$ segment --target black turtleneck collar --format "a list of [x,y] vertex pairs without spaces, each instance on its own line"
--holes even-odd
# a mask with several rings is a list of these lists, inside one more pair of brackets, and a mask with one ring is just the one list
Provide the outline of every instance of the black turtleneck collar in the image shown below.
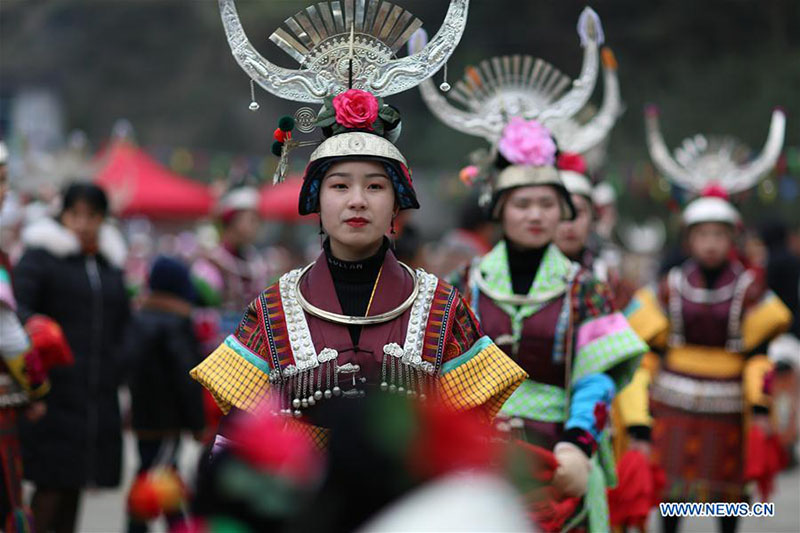
[[388,238],[384,237],[381,246],[375,254],[365,259],[357,261],[345,261],[335,257],[331,250],[330,243],[330,239],[326,239],[323,244],[323,247],[329,268],[334,281],[340,281],[348,283],[373,283],[383,263],[386,252],[389,248],[389,242]]
[[545,252],[547,249],[547,245],[540,248],[520,248],[515,245],[509,240],[505,239],[506,243],[509,269],[514,293],[524,295],[528,293],[537,273]]
[[706,282],[706,287],[709,289],[713,289],[720,277],[726,269],[729,263],[726,262],[721,265],[717,267],[713,268],[709,268],[699,265],[704,278]]
[[[369,302],[379,272],[383,264],[385,256],[390,244],[388,238],[384,237],[382,245],[375,254],[363,260],[357,261],[346,261],[336,258],[331,251],[329,238],[324,241],[323,247],[338,299],[344,314],[354,316],[365,316]],[[361,329],[358,325],[348,326],[353,345],[358,345]]]

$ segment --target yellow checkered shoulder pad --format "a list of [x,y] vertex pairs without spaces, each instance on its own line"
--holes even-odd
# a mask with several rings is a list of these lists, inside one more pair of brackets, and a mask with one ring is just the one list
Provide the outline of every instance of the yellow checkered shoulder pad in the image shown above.
[[190,375],[209,391],[222,411],[227,414],[232,407],[253,412],[269,391],[269,369],[266,362],[250,352],[231,335],[226,340],[198,365],[190,371]]
[[482,337],[470,350],[444,364],[439,380],[441,396],[446,403],[454,408],[465,410],[479,408],[492,420],[512,393],[528,376],[516,363],[503,352],[487,337]]

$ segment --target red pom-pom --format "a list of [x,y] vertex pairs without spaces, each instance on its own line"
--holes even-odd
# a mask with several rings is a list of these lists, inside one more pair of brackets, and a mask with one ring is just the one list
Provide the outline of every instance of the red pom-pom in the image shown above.
[[33,315],[25,324],[25,328],[30,338],[34,349],[38,351],[44,372],[48,372],[52,368],[58,366],[68,366],[74,364],[74,357],[61,328],[55,321],[45,315]]
[[[233,422],[230,439],[235,443],[234,448],[235,453],[255,468],[283,478],[296,484],[307,484],[318,478],[322,471],[324,459],[311,440],[298,428],[285,426],[284,422],[275,417],[262,415],[260,416],[242,415]],[[264,446],[264,442],[269,442],[270,446]]]
[[409,459],[412,470],[421,477],[427,479],[458,470],[482,468],[494,463],[499,450],[493,440],[492,429],[478,418],[475,413],[454,411],[442,405],[427,404],[422,406],[419,414],[420,426],[419,436],[411,446]]
[[128,508],[130,513],[141,520],[151,520],[157,517],[161,514],[161,507],[159,499],[159,495],[146,472],[138,476],[131,487],[128,497]]
[[577,153],[561,152],[558,157],[557,164],[558,170],[563,170],[572,171],[586,176],[587,167],[583,156]]
[[722,199],[727,201],[729,197],[728,192],[725,188],[720,185],[716,183],[711,183],[704,188],[701,193],[701,196],[706,197],[714,197]]
[[285,142],[286,134],[286,132],[282,131],[279,127],[274,130],[273,136],[274,140],[275,140],[282,143]]

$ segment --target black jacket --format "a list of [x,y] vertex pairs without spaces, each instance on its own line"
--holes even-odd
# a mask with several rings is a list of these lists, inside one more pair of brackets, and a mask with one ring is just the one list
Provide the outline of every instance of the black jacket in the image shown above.
[[56,488],[77,488],[87,486],[113,487],[119,484],[121,465],[121,426],[117,393],[121,342],[129,316],[129,304],[120,267],[125,251],[121,236],[108,225],[101,230],[100,252],[92,257],[81,254],[76,237],[54,220],[44,219],[35,223],[22,232],[26,250],[14,271],[15,281],[14,288],[22,321],[36,313],[47,315],[59,323],[74,354],[74,366],[54,368],[50,373],[51,391],[45,399],[48,413],[39,421],[32,423],[20,416],[20,425],[25,477],[40,486]]
[[204,425],[202,387],[190,377],[189,371],[203,360],[189,313],[189,304],[174,296],[155,292],[146,300],[141,311],[136,314],[130,329],[126,352],[130,358],[130,375],[129,384],[132,400],[132,428],[143,436],[157,437],[166,434],[178,433],[182,430],[201,431]]

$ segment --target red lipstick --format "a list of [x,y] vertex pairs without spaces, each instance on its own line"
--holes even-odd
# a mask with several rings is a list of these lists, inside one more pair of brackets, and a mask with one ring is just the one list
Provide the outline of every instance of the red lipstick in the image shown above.
[[368,220],[360,217],[355,217],[345,220],[345,224],[346,223],[352,227],[362,227],[368,224],[369,222]]

